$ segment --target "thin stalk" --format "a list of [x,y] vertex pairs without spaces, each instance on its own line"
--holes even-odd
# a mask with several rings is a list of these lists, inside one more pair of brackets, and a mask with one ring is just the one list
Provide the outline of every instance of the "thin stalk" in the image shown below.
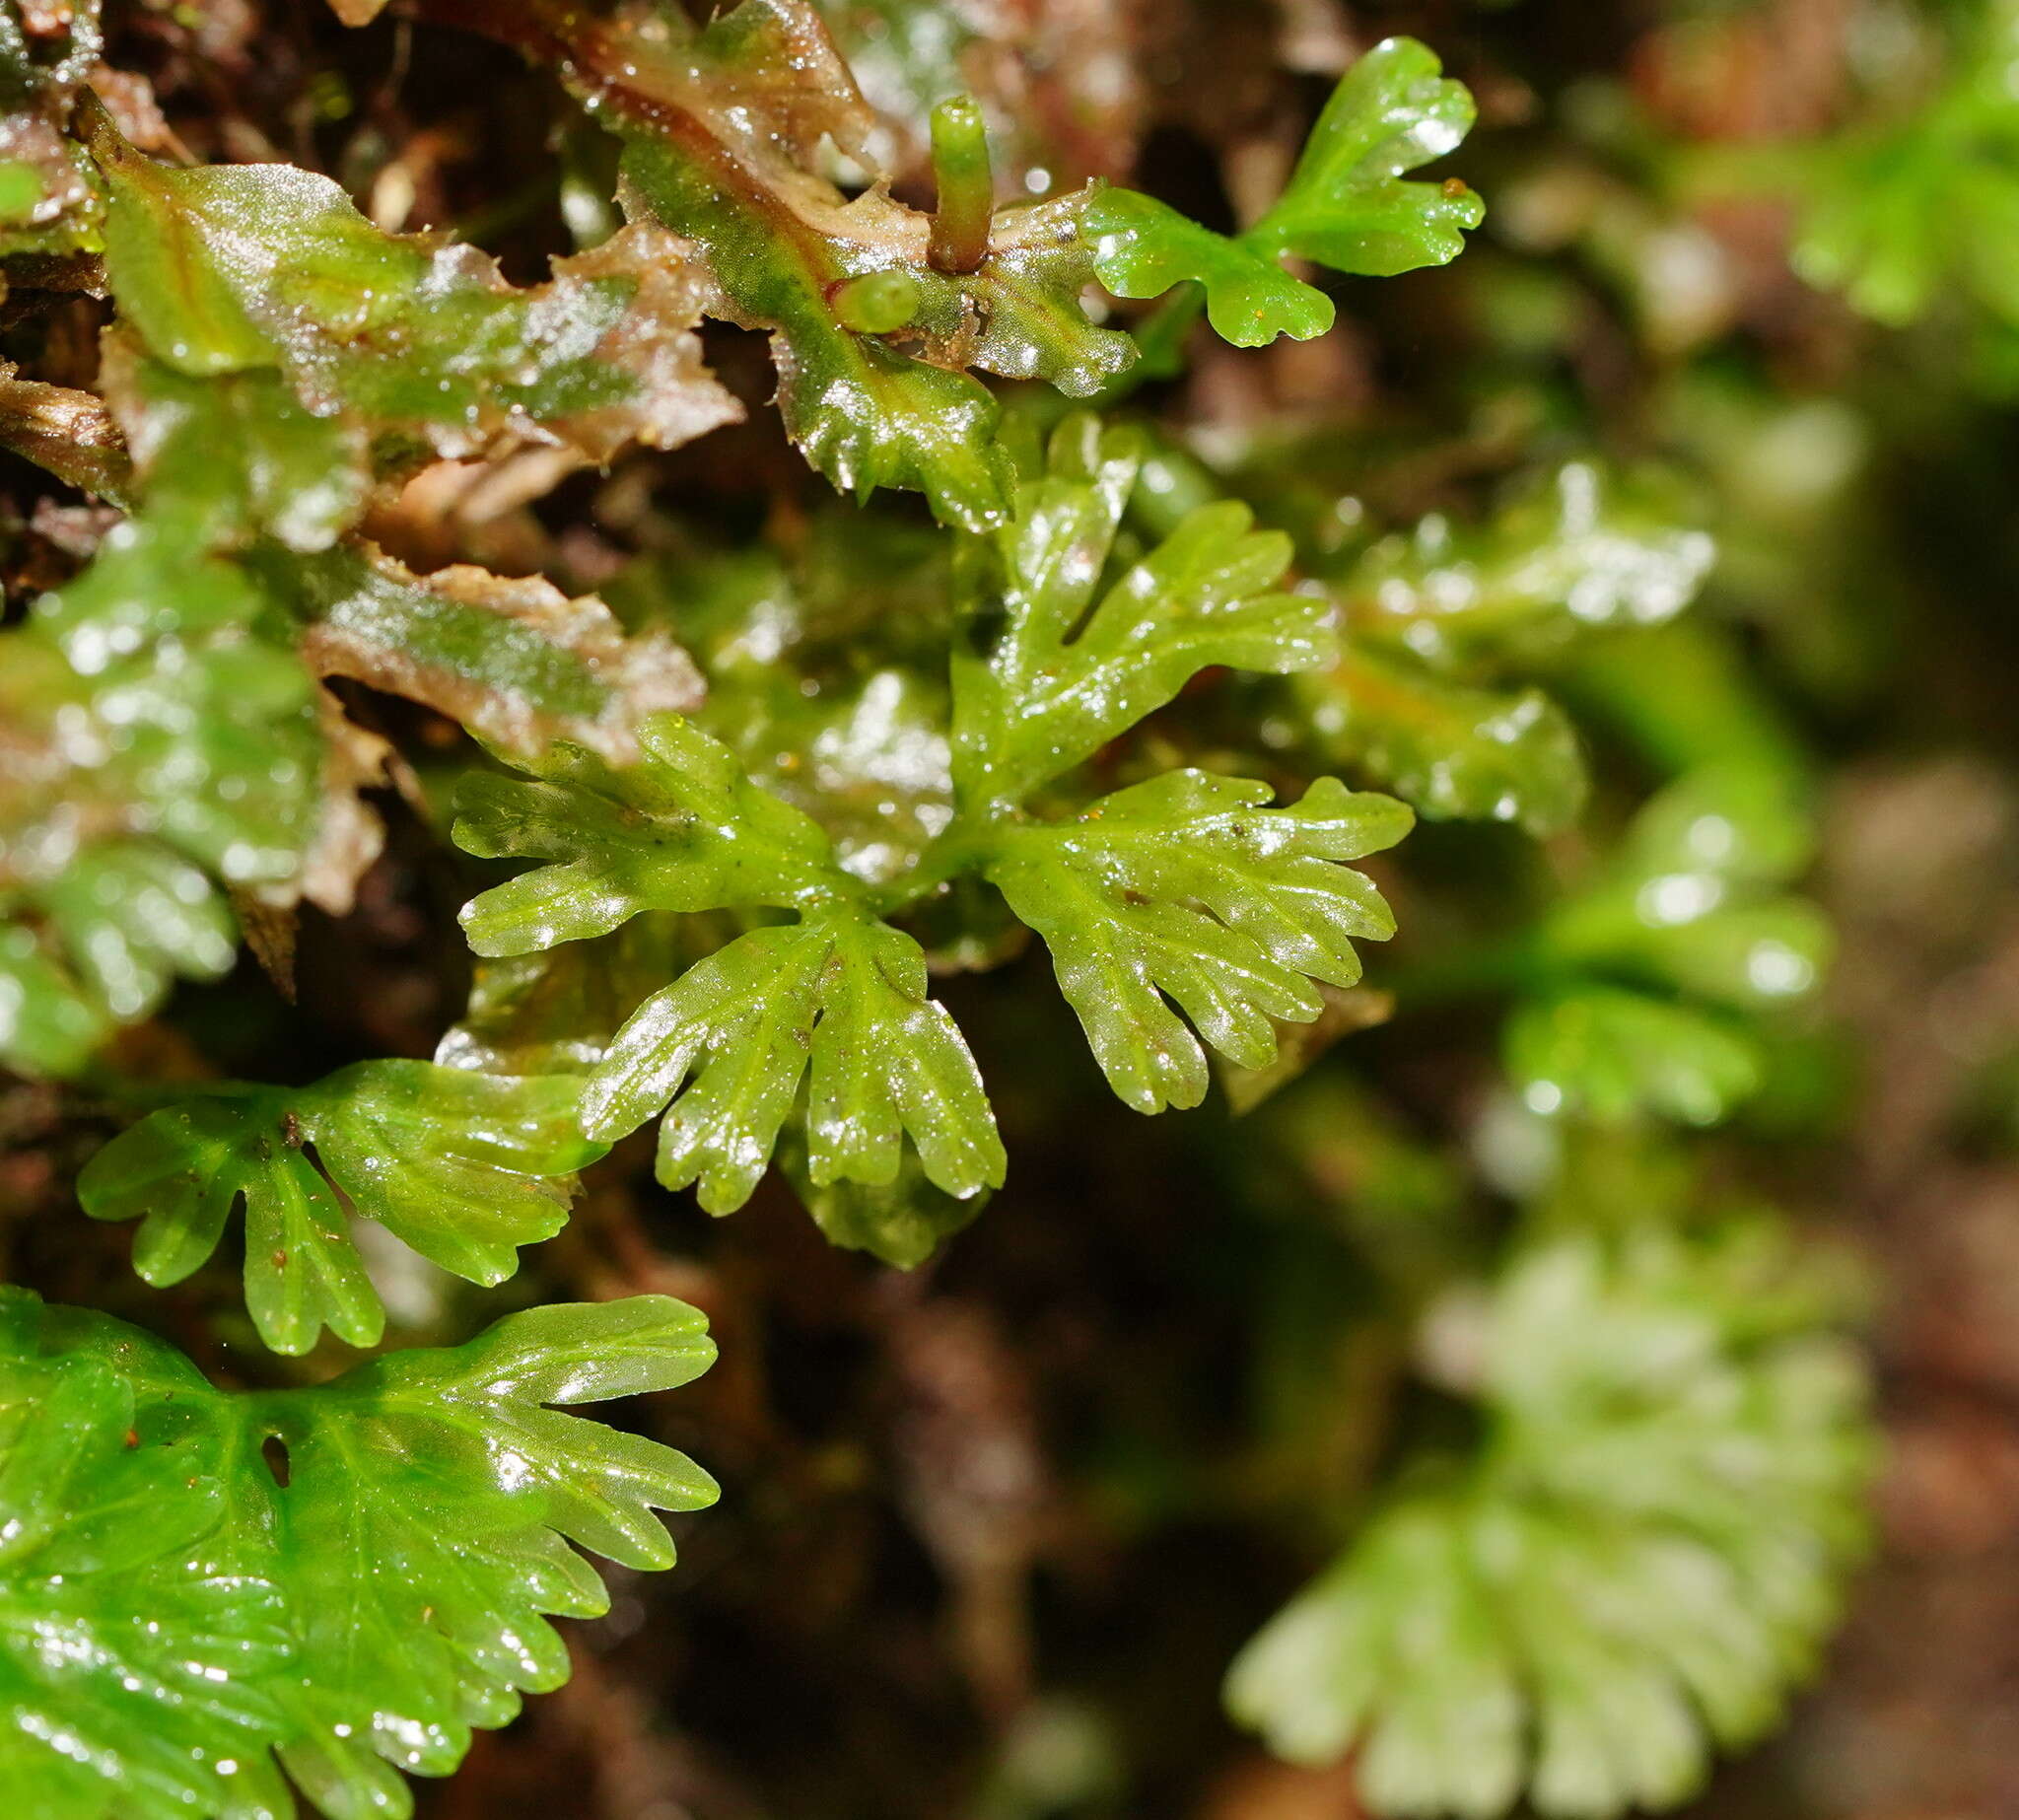
[[934,110],[931,123],[932,152],[938,194],[929,246],[929,258],[935,269],[954,275],[977,271],[987,255],[993,212],[993,180],[982,109],[971,96],[958,96],[941,103]]

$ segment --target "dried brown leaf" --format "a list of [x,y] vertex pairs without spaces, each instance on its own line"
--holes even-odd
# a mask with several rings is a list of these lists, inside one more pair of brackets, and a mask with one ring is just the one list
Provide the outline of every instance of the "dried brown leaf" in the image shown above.
[[303,639],[303,655],[319,676],[342,676],[421,703],[460,723],[489,743],[520,754],[536,754],[557,736],[575,740],[621,764],[636,756],[635,729],[644,717],[662,710],[692,711],[706,695],[699,673],[682,648],[661,632],[628,638],[609,608],[593,595],[571,598],[543,577],[505,578],[469,564],[453,565],[422,578],[361,539],[309,567],[303,600],[314,619]]
[[329,691],[321,690],[318,703],[320,729],[323,738],[322,805],[313,838],[304,854],[300,870],[288,887],[289,893],[334,916],[346,915],[354,905],[357,883],[383,851],[384,830],[379,815],[362,800],[362,791],[386,783],[394,749],[387,741],[351,721]]
[[673,449],[744,416],[742,405],[708,372],[696,328],[714,292],[690,244],[661,228],[633,223],[592,250],[555,262],[552,290],[612,278],[634,278],[638,287],[627,310],[594,350],[597,359],[634,378],[638,388],[631,398],[557,421],[550,427],[600,466],[632,441],[657,449]]
[[0,363],[0,443],[78,489],[117,502],[126,499],[132,477],[124,437],[104,403],[90,392],[17,378],[13,363]]

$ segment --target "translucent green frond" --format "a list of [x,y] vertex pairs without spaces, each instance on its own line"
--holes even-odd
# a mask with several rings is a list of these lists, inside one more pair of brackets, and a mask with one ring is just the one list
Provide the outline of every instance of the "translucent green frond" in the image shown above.
[[[213,1394],[188,1364],[160,1343],[97,1316],[55,1314],[19,1290],[0,1289],[0,1785],[36,1820],[102,1820],[114,1812],[165,1815],[291,1812],[267,1755],[281,1728],[277,1686],[295,1650],[280,1587],[211,1543],[233,1512],[227,1443],[211,1425],[189,1413],[188,1399]],[[112,1355],[107,1342],[124,1335],[127,1353]]]
[[2019,215],[2019,104],[2008,75],[2019,37],[2019,11],[1997,3],[1958,10],[1946,80],[1932,99],[1900,118],[1879,120],[1804,148],[1792,175],[1805,207],[1791,258],[1797,273],[1819,287],[1842,291],[1855,309],[1881,322],[1899,327],[1918,319],[1946,299],[1967,296],[2007,325],[2019,325],[2019,262],[2012,254],[2012,232]]
[[1268,785],[1180,770],[1106,797],[1071,821],[1004,829],[986,873],[1020,919],[1045,939],[1064,990],[1117,1094],[1142,1112],[1198,1105],[1210,1081],[1205,1054],[1187,1021],[1215,1048],[1245,1068],[1266,1068],[1278,1053],[1274,1019],[1310,1023],[1325,1008],[1314,982],[1350,987],[1361,974],[1354,940],[1384,940],[1394,932],[1393,918],[1373,886],[1346,864],[1395,844],[1412,825],[1410,811],[1388,798],[1349,793],[1336,779],[1320,779],[1294,807],[1271,808]]
[[1694,1006],[1670,1003],[1636,992],[1591,984],[1522,1004],[1511,1014],[1502,1039],[1508,1072],[1530,1109],[1621,1123],[1645,1110],[1686,1125],[1708,1126],[1720,1123],[1761,1085],[1763,1065],[1759,1041],[1733,1018]]
[[496,1727],[517,1715],[522,1692],[550,1691],[569,1677],[568,1651],[545,1616],[598,1617],[609,1596],[570,1541],[637,1571],[670,1568],[675,1550],[654,1511],[701,1509],[716,1500],[714,1482],[688,1459],[661,1444],[547,1408],[675,1387],[701,1374],[715,1356],[698,1313],[662,1296],[601,1304],[546,1306],[507,1317],[462,1348],[395,1353],[317,1390],[270,1395],[253,1403],[253,1419],[285,1447],[290,1481],[278,1495],[280,1574],[301,1640],[304,1680],[287,1701],[288,1732],[279,1754],[295,1782],[335,1820],[380,1810],[406,1813],[408,1796],[387,1765],[425,1775],[448,1775],[467,1751],[471,1727]]
[[613,1040],[584,1098],[585,1125],[597,1136],[620,1137],[671,1101],[661,1129],[659,1178],[672,1188],[699,1182],[703,1207],[724,1214],[743,1204],[761,1176],[809,1067],[806,1166],[816,1188],[844,1181],[886,1188],[897,1179],[903,1139],[910,1137],[929,1182],[959,1200],[1003,1183],[1005,1156],[975,1064],[949,1015],[927,997],[926,963],[916,942],[885,925],[837,909],[813,912],[797,925],[752,931],[703,960],[643,1006]]
[[351,1236],[352,1215],[373,1219],[423,1256],[468,1280],[490,1286],[514,1274],[518,1247],[551,1236],[566,1221],[573,1172],[603,1153],[578,1129],[579,1083],[570,1078],[482,1075],[415,1060],[359,1063],[305,1088],[230,1085],[148,1117],[100,1151],[81,1172],[77,1189],[87,1214],[104,1221],[140,1220],[134,1266],[152,1284],[169,1285],[186,1278],[215,1252],[234,1209],[244,1207],[246,1305],[263,1340],[280,1353],[308,1352],[324,1326],[354,1346],[377,1344],[384,1313]]
[[1328,296],[1285,272],[1279,261],[1288,253],[1350,274],[1384,276],[1450,261],[1463,249],[1463,235],[1484,220],[1484,202],[1458,178],[1439,183],[1405,180],[1404,174],[1454,151],[1474,123],[1475,106],[1464,85],[1441,78],[1439,60],[1422,43],[1401,37],[1381,41],[1348,71],[1328,104],[1282,196],[1252,228],[1232,239],[1212,233],[1162,204],[1125,189],[1096,192],[1085,213],[1099,278],[1117,296],[1148,299],[1189,280],[1204,286],[1209,319],[1225,340],[1242,347],[1264,346],[1283,333],[1307,340],[1331,328],[1335,311]]
[[1129,189],[1098,189],[1085,208],[1084,228],[1094,245],[1094,259],[1102,284],[1120,298],[1152,299],[1185,282],[1203,285],[1209,321],[1221,338],[1238,347],[1263,347],[1285,334],[1300,341],[1328,333],[1337,316],[1333,302],[1325,293],[1287,272],[1274,256],[1241,239],[1218,235],[1156,199]]
[[603,1050],[582,1105],[586,1129],[600,1138],[621,1136],[672,1102],[661,1133],[660,1179],[676,1188],[699,1182],[704,1207],[729,1213],[749,1198],[811,1066],[806,1153],[815,1183],[890,1184],[907,1135],[935,1184],[960,1199],[1001,1183],[1005,1159],[974,1063],[946,1012],[926,997],[925,959],[916,943],[868,914],[861,884],[838,867],[826,837],[806,815],[751,782],[727,748],[675,715],[645,723],[642,764],[622,771],[578,748],[559,744],[537,767],[539,782],[473,775],[464,786],[454,834],[472,852],[552,862],[477,897],[463,918],[478,952],[509,956],[608,933],[642,912],[795,908],[802,921],[750,931],[710,953],[645,1001]]
[[1356,642],[1347,645],[1336,665],[1299,678],[1297,691],[1321,749],[1330,760],[1392,790],[1427,818],[1510,821],[1540,837],[1573,824],[1588,799],[1590,782],[1584,753],[1568,715],[1543,690],[1482,688],[1454,680],[1403,652]]
[[1624,485],[1588,461],[1571,462],[1477,526],[1459,526],[1441,513],[1422,520],[1409,534],[1381,538],[1358,559],[1340,588],[1347,628],[1358,639],[1404,648],[1420,659],[1450,670],[1484,659],[1536,658],[1598,630],[1665,624],[1696,598],[1716,555],[1715,544],[1654,481]]
[[547,863],[473,899],[461,916],[470,944],[481,955],[513,955],[607,933],[647,908],[684,912],[819,902],[860,888],[835,867],[827,838],[810,818],[751,782],[729,749],[678,715],[648,719],[640,731],[641,763],[622,769],[576,745],[558,742],[544,758],[525,762],[535,781],[473,772],[458,791],[454,838],[465,850],[487,858],[531,858]]
[[1397,1494],[1344,1557],[1259,1635],[1232,1667],[1226,1692],[1234,1714],[1294,1762],[1329,1763],[1353,1749],[1361,1796],[1380,1814],[1500,1816],[1525,1797],[1541,1814],[1586,1820],[1682,1802],[1703,1785],[1714,1750],[1750,1742],[1775,1722],[1835,1620],[1845,1566],[1860,1550],[1872,1447],[1857,1358],[1830,1330],[1832,1295],[1821,1275],[1806,1282],[1777,1230],[1753,1226],[1702,1241],[1641,1229],[1611,1246],[1586,1236],[1521,1254],[1477,1320],[1478,1393],[1492,1427],[1482,1460],[1450,1483]]
[[467,1749],[471,1727],[506,1723],[526,1692],[565,1681],[569,1657],[546,1616],[600,1614],[608,1597],[570,1541],[640,1570],[670,1567],[674,1551],[654,1510],[696,1510],[716,1497],[709,1477],[671,1448],[550,1408],[678,1386],[706,1369],[714,1355],[699,1314],[662,1296],[512,1314],[458,1349],[399,1353],[313,1390],[219,1392],[164,1342],[101,1315],[47,1306],[24,1291],[0,1288],[0,1686],[13,1721],[0,1735],[0,1775],[35,1820],[286,1820],[296,1809],[275,1761],[328,1820],[412,1813],[399,1769],[446,1775]]
[[151,1013],[174,977],[215,978],[230,969],[237,930],[219,885],[294,896],[319,885],[313,857],[325,816],[326,738],[313,679],[274,631],[269,600],[234,567],[201,554],[175,529],[134,520],[113,529],[97,560],[62,590],[41,595],[28,624],[0,633],[0,729],[13,755],[0,774],[0,1052],[36,1074],[72,1074],[113,1027]]
[[871,1185],[846,1179],[818,1182],[812,1176],[805,1138],[790,1124],[782,1135],[776,1161],[827,1242],[841,1248],[864,1251],[897,1268],[909,1271],[929,1261],[951,1236],[973,1223],[991,1198],[987,1188],[964,1196],[949,1193],[930,1178],[916,1150],[907,1147],[900,1157],[895,1178],[888,1183]]
[[1053,437],[1045,473],[1018,486],[1012,523],[963,549],[959,583],[968,630],[954,657],[954,779],[968,808],[1012,806],[1173,699],[1196,673],[1213,665],[1275,673],[1309,668],[1328,656],[1327,602],[1313,595],[1275,592],[1289,562],[1290,543],[1282,533],[1254,530],[1250,512],[1233,501],[1215,502],[1188,515],[1165,540],[1132,560],[1117,551],[1117,535],[1144,457],[1139,438],[1082,416],[1069,419]]
[[1824,978],[1835,946],[1831,924],[1816,904],[1782,890],[1807,865],[1814,837],[1810,820],[1785,777],[1749,767],[1717,766],[1687,775],[1651,800],[1631,824],[1619,853],[1588,886],[1552,904],[1536,935],[1538,989],[1511,1016],[1503,1042],[1508,1069],[1531,1108],[1544,1113],[1583,1113],[1617,1123],[1645,1111],[1696,1126],[1718,1123],[1762,1085],[1760,1039],[1742,1015],[1782,1010],[1810,999]]
[[1453,152],[1472,129],[1478,109],[1463,84],[1442,77],[1440,60],[1417,39],[1395,37],[1382,40],[1348,70],[1327,105],[1283,194],[1245,238],[1273,251],[1292,253],[1349,274],[1383,276],[1449,262],[1464,248],[1463,235],[1484,220],[1484,201],[1460,180],[1407,181],[1404,175]]

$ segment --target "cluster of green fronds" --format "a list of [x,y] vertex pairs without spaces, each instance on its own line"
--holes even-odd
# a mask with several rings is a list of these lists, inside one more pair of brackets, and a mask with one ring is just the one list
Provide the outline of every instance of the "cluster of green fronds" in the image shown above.
[[1865,120],[1792,156],[1790,176],[1807,204],[1794,253],[1796,268],[1816,285],[1843,289],[1859,311],[1896,325],[1920,317],[1945,293],[1964,294],[2010,327],[2019,328],[2019,268],[2010,249],[2010,229],[2019,208],[2019,98],[2011,79],[2012,59],[2019,54],[2019,10],[2004,0],[1957,11],[1934,58],[1926,100],[1907,117]]
[[[450,833],[495,879],[462,910],[476,984],[434,1060],[368,1060],[307,1085],[204,1082],[109,1141],[77,1183],[90,1217],[135,1223],[134,1269],[167,1286],[241,1245],[251,1326],[277,1354],[380,1343],[385,1316],[352,1226],[364,1218],[448,1273],[494,1286],[566,1222],[577,1172],[658,1118],[658,1179],[730,1214],[776,1161],[833,1242],[916,1265],[1011,1170],[977,1056],[930,981],[1041,947],[1113,1093],[1144,1114],[1202,1103],[1214,1052],[1248,1104],[1355,1023],[1361,944],[1396,931],[1363,862],[1427,817],[1569,828],[1590,793],[1586,753],[1547,682],[1687,606],[1713,552],[1659,483],[1569,460],[1477,527],[1445,518],[1333,537],[1121,414],[1131,368],[1165,372],[1198,315],[1239,348],[1326,331],[1334,301],[1284,263],[1372,277],[1449,261],[1484,211],[1465,183],[1409,178],[1466,136],[1473,102],[1413,40],[1376,45],[1340,82],[1277,201],[1239,236],[1214,235],[1149,195],[1101,185],[998,209],[973,104],[935,96],[936,211],[835,180],[872,168],[876,121],[807,0],[746,0],[706,27],[545,0],[418,0],[409,13],[481,31],[550,66],[620,147],[623,225],[520,288],[470,245],[380,231],[329,178],[279,163],[181,168],[138,152],[82,79],[97,53],[90,8],[55,62],[1,35],[19,158],[0,162],[0,258],[84,258],[110,303],[96,392],[0,381],[0,439],[125,513],[93,561],[0,636],[0,1055],[29,1075],[115,1084],[120,1029],[235,962],[242,925],[281,975],[297,905],[345,910],[383,836],[365,792],[402,762],[329,680],[416,702],[468,734]],[[602,1607],[570,1540],[638,1569],[671,1562],[653,1509],[697,1508],[713,1489],[680,1455],[546,1407],[672,1387],[706,1366],[701,1317],[663,1298],[522,1311],[454,1350],[394,1352],[312,1389],[224,1392],[149,1336],[17,1294],[0,1304],[0,1771],[35,1816],[285,1814],[293,1788],[333,1819],[409,1811],[398,1769],[439,1775],[568,1665],[543,1617]],[[1394,1499],[1234,1669],[1233,1709],[1295,1758],[1363,1751],[1367,1798],[1390,1811],[1603,1813],[1687,1792],[1716,1742],[1754,1736],[1806,1667],[1855,1526],[1861,1446],[1855,1375],[1823,1333],[1835,1313],[1778,1282],[1771,1245],[1649,1234],[1520,1248],[1470,1320],[1468,1388],[1490,1419],[1479,1457]],[[1714,1124],[1760,1084],[1764,1013],[1813,990],[1828,932],[1792,889],[1809,852],[1799,793],[1782,773],[1706,764],[1688,771],[1509,936],[1487,987],[1510,984],[1505,1072],[1543,1119]],[[366,537],[367,511],[428,462],[677,448],[743,414],[702,359],[705,315],[769,333],[789,436],[841,491],[922,493],[939,525],[816,518],[794,563],[763,550],[639,563],[598,599],[462,565],[415,575]],[[1086,313],[1095,282],[1121,301],[1173,295],[1130,333]],[[993,391],[978,375],[1040,381],[1105,415]]]
[[1379,1812],[1497,1816],[1525,1796],[1544,1813],[1596,1817],[1674,1804],[1698,1790],[1709,1767],[1709,1745],[1742,1746],[1772,1725],[1835,1623],[1843,1566],[1862,1551],[1861,1494],[1870,1466],[1857,1356],[1828,1331],[1836,1291],[1829,1273],[1793,1260],[1783,1233],[1746,1225],[1692,1237],[1638,1225],[1610,1239],[1586,1233],[1531,1241],[1482,1295],[1462,1295],[1427,1315],[1432,1364],[1482,1410],[1486,1437],[1476,1459],[1419,1461],[1343,1555],[1246,1646],[1227,1679],[1229,1707],[1290,1760],[1325,1764],[1358,1747],[1360,1788]]
[[[1769,199],[1793,211],[1788,262],[1796,275],[1881,324],[1899,328],[1933,317],[1948,331],[1992,342],[1988,370],[2010,372],[2009,341],[2019,324],[2019,266],[2010,249],[2019,201],[2019,98],[2009,74],[2019,47],[2019,9],[2008,0],[1959,0],[1871,16],[1826,53],[1837,105],[1804,133],[1784,128],[1748,145],[1710,133],[1711,143],[1667,142],[1642,119],[1618,137],[1653,167],[1654,214],[1632,222],[1625,197],[1609,229],[1610,263],[1629,266],[1631,242],[1658,233],[1660,215],[1680,203]],[[1688,81],[1694,48],[1713,70],[1717,59],[1748,47],[1743,35],[1720,43],[1720,23],[1704,20],[1677,29],[1671,48]],[[1649,294],[1643,306],[1659,316],[1663,301]]]

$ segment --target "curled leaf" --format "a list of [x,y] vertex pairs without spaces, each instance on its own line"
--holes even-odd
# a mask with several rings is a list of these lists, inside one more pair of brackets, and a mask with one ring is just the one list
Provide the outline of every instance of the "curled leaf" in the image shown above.
[[106,261],[113,294],[150,356],[190,380],[274,370],[316,419],[342,418],[376,439],[404,440],[452,458],[525,440],[570,443],[599,461],[629,439],[667,448],[740,415],[740,407],[706,375],[694,334],[704,291],[674,237],[644,226],[587,253],[557,261],[549,283],[523,291],[506,283],[487,254],[437,236],[389,236],[371,224],[328,177],[280,164],[171,169],[136,153],[99,113],[89,141],[107,183]]
[[592,595],[569,598],[543,577],[502,578],[472,565],[456,565],[418,577],[366,541],[354,540],[318,559],[289,562],[275,577],[293,586],[297,608],[309,621],[301,646],[304,658],[319,676],[340,675],[434,708],[501,750],[531,758],[562,737],[621,764],[638,756],[638,725],[653,713],[697,708],[705,690],[686,653],[662,633],[628,638],[601,600]]
[[[820,140],[866,160],[874,120],[809,0],[748,0],[696,31],[675,14],[635,8],[601,16],[537,0],[503,0],[474,9],[460,0],[428,0],[427,10],[487,32],[556,67],[626,147],[622,170],[627,213],[695,245],[714,282],[708,312],[772,334],[786,426],[811,461],[843,490],[862,496],[885,485],[923,491],[942,519],[974,530],[1003,522],[1011,472],[993,437],[1001,407],[966,369],[1047,381],[1079,395],[1095,391],[1135,359],[1129,337],[1091,324],[1079,303],[1093,266],[1076,196],[997,210],[984,255],[974,271],[942,272],[931,259],[932,219],[895,201],[879,185],[849,199],[820,171]],[[856,306],[860,281],[896,274],[903,311],[865,316]]]
[[0,443],[68,484],[114,503],[124,503],[131,487],[130,463],[120,429],[101,399],[90,392],[20,379],[12,363],[0,363]]

